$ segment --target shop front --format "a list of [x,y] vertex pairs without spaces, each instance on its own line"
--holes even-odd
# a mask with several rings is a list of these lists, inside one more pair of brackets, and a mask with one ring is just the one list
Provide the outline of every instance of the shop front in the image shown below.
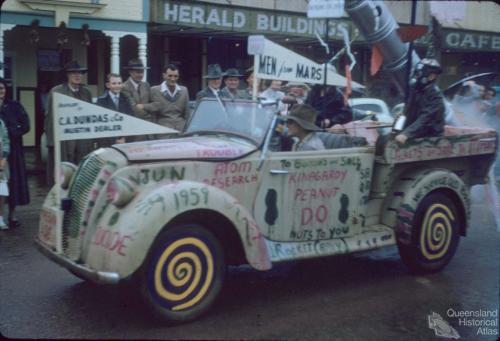
[[[448,85],[468,76],[486,72],[495,72],[500,75],[500,33],[465,30],[448,29],[443,28],[441,36],[441,59],[444,70],[442,80],[444,85]],[[485,84],[489,86],[495,84]]]
[[105,0],[49,0],[45,1],[29,0],[7,0],[2,5],[0,32],[0,60],[3,60],[3,67],[0,71],[0,75],[9,81],[8,96],[22,102],[30,117],[31,131],[24,136],[24,145],[38,147],[43,130],[44,110],[48,93],[51,88],[65,80],[65,76],[61,71],[64,64],[72,59],[89,68],[84,80],[89,87],[94,97],[100,96],[104,90],[105,75],[110,72],[120,73],[121,67],[127,60],[138,56],[147,62],[147,21],[149,17],[149,0],[130,2],[129,7],[137,14],[132,15],[120,5],[121,1]]
[[[161,82],[161,68],[169,63],[176,63],[181,69],[181,82],[188,87],[191,97],[204,86],[203,79],[208,64],[219,63],[223,69],[237,67],[241,72],[253,64],[253,59],[247,53],[247,40],[249,35],[261,35],[315,61],[321,64],[344,46],[342,29],[346,30],[350,37],[359,36],[353,45],[354,53],[363,60],[363,53],[368,53],[368,49],[359,35],[357,29],[348,18],[322,19],[308,19],[305,13],[257,8],[221,5],[203,2],[158,0],[152,11],[152,24],[149,31],[149,41],[154,50],[161,52],[150,55],[151,72],[150,77],[152,84]],[[362,81],[366,70],[360,62],[353,71],[353,78],[358,81]],[[328,56],[316,36],[316,31],[333,49]],[[343,64],[337,66],[343,70]]]

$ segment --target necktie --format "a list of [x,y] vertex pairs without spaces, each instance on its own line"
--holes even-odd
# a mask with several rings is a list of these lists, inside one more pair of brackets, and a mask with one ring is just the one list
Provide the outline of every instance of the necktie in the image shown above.
[[138,83],[137,88],[137,92],[139,96],[140,99],[141,97],[141,89],[140,91],[141,87],[141,83]]
[[118,109],[119,105],[119,100],[118,96],[114,95],[113,94],[112,98],[116,108]]

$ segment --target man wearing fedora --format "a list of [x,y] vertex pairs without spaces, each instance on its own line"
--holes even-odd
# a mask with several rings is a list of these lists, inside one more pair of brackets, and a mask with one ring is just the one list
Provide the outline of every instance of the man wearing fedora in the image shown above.
[[[129,77],[123,84],[122,93],[128,97],[134,113],[137,118],[152,122],[154,122],[154,118],[153,115],[155,110],[154,106],[151,102],[151,89],[148,82],[143,81],[145,69],[146,71],[150,67],[145,67],[141,59],[131,59],[124,68],[129,73]],[[134,136],[129,138],[132,141],[139,141],[152,139],[152,136],[145,137],[141,136]]]
[[296,104],[285,118],[287,123],[289,136],[298,138],[298,142],[297,140],[292,147],[292,151],[306,151],[321,150],[325,149],[324,142],[314,133],[322,130],[315,124],[317,113],[314,108],[306,104]]
[[[87,68],[83,67],[76,61],[70,61],[64,66],[67,82],[56,86],[50,90],[48,97],[48,105],[44,124],[46,134],[48,151],[47,162],[47,171],[46,178],[49,185],[54,184],[54,143],[53,120],[54,115],[53,96],[54,93],[60,93],[87,102],[92,103],[92,96],[90,91],[86,86],[82,84],[82,75],[87,72]],[[78,164],[82,158],[93,150],[93,141],[89,139],[83,140],[61,141],[61,161],[67,161]]]
[[225,73],[224,80],[225,87],[220,91],[220,96],[225,98],[234,99],[251,99],[251,96],[244,90],[238,89],[239,85],[240,79],[243,75],[241,75],[237,69],[233,68],[229,68]]
[[[189,101],[189,94],[187,88],[178,84],[179,75],[179,71],[176,65],[170,64],[164,68],[162,76],[164,80],[161,84],[151,88],[151,97],[157,113],[157,123],[164,126],[181,131],[183,130],[186,123],[190,116]],[[168,136],[162,135],[158,135],[159,138],[163,138]]]
[[199,102],[203,98],[215,98],[220,97],[219,93],[220,91],[220,87],[222,82],[222,78],[224,75],[219,64],[211,64],[207,67],[208,69],[207,73],[203,78],[207,79],[208,85],[207,87],[197,93],[196,97],[196,101]]

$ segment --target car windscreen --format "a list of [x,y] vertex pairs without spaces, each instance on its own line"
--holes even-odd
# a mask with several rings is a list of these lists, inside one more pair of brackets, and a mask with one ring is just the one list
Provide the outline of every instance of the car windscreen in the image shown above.
[[270,106],[263,106],[256,102],[245,100],[231,100],[203,99],[198,105],[193,113],[185,131],[186,134],[208,132],[225,133],[245,137],[253,141],[257,144],[261,144],[268,130],[274,114],[274,107]]

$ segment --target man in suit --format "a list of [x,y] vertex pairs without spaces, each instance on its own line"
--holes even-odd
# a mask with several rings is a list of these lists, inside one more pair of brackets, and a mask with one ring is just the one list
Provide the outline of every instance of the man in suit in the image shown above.
[[[123,84],[122,93],[128,97],[134,114],[136,117],[147,121],[154,122],[154,107],[151,101],[150,87],[149,83],[143,81],[144,75],[144,71],[149,68],[144,66],[144,65],[140,59],[131,59],[124,69],[128,70],[129,77]],[[154,137],[152,136],[138,136],[129,138],[134,141],[139,141],[151,139]]]
[[197,103],[203,98],[215,98],[219,97],[220,86],[222,82],[222,78],[225,74],[223,73],[219,64],[209,64],[208,67],[207,74],[203,78],[207,79],[208,85],[207,87],[197,93],[196,98]]
[[[163,69],[163,74],[162,74],[164,81],[159,85],[151,88],[151,93],[152,103],[157,114],[157,123],[164,126],[181,131],[184,129],[186,123],[190,116],[190,112],[188,104],[189,100],[188,88],[178,85],[179,71],[176,65],[170,64]],[[160,138],[165,138],[169,135],[156,135]]]
[[234,99],[251,99],[250,95],[247,91],[238,89],[240,81],[240,77],[242,77],[238,70],[234,68],[230,68],[225,72],[224,81],[225,86],[220,92],[220,96],[225,98]]
[[[106,93],[102,96],[97,99],[97,105],[101,106],[105,108],[120,112],[129,115],[133,116],[133,111],[128,98],[121,94],[122,89],[123,85],[121,76],[117,74],[111,73],[107,75],[105,85],[107,89]],[[116,143],[125,143],[125,137],[121,137],[117,138],[104,138],[97,140],[99,147],[106,147]]]
[[[86,86],[82,84],[82,75],[87,72],[87,68],[80,66],[77,61],[71,61],[64,66],[64,71],[66,74],[67,82],[56,86],[50,90],[48,98],[48,105],[44,124],[46,134],[48,151],[47,160],[47,169],[46,180],[49,185],[54,185],[54,143],[53,120],[54,115],[53,96],[54,93],[59,93],[84,101],[92,103],[92,96],[90,91]],[[82,140],[61,141],[61,161],[68,161],[78,165],[82,158],[93,150],[93,141],[89,139]]]

